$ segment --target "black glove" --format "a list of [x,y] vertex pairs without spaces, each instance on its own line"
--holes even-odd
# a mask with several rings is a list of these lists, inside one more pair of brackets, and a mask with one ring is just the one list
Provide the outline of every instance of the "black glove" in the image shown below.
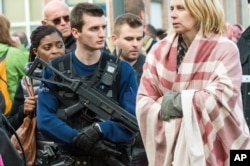
[[160,116],[162,120],[169,121],[169,120],[174,118],[181,117],[183,116],[181,100],[181,96],[180,92],[174,92],[170,91],[170,92],[165,93],[162,101]]
[[114,149],[116,149],[116,145],[104,140],[101,140],[99,141],[95,144],[91,150],[90,154],[94,156],[111,156],[109,155],[120,156],[121,154],[122,153],[116,150]]
[[91,150],[91,152],[90,154],[94,156],[99,157],[105,158],[106,164],[112,166],[110,165],[123,166],[127,166],[121,162],[117,157],[121,156],[122,153],[116,150],[116,145],[104,140],[101,140],[97,142]]
[[73,143],[76,147],[81,149],[82,150],[86,153],[90,153],[89,152],[97,141],[102,137],[102,134],[99,128],[99,127],[94,124],[94,125],[89,126],[84,128],[80,131],[79,132],[73,139]]

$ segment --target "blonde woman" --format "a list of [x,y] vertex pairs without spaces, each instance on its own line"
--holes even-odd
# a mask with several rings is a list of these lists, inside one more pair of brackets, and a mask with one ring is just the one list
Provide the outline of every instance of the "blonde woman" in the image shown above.
[[229,165],[229,161],[230,149],[250,149],[250,143],[249,130],[246,124],[243,114],[240,88],[241,84],[242,73],[237,46],[226,37],[226,26],[223,10],[219,0],[171,0],[170,10],[171,9],[172,30],[168,32],[167,37],[154,46],[147,56],[144,66],[142,78],[139,86],[136,107],[136,113],[142,137],[146,150],[150,166],[178,166],[183,165],[187,166],[222,165]]

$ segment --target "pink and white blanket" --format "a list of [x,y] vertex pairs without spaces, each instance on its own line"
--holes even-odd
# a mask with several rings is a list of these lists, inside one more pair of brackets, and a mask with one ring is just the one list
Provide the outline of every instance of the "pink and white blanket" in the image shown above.
[[[197,166],[218,166],[229,165],[229,159],[230,149],[250,149],[250,139],[249,130],[246,124],[243,113],[240,88],[241,84],[242,73],[237,46],[225,37],[213,34],[207,38],[203,38],[197,35],[187,52],[177,73],[176,71],[177,55],[177,35],[173,34],[168,34],[168,36],[153,47],[147,56],[137,96],[136,111],[138,122],[147,154],[150,166],[167,166],[171,165],[178,166],[184,165]],[[159,118],[159,114],[161,105],[155,101],[169,91],[174,91],[181,92],[183,114],[183,118],[173,119],[169,122],[163,121]]]

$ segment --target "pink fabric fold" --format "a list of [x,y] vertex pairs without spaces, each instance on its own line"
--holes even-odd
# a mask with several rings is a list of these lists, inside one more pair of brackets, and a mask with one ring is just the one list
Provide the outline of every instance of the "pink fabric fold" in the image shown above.
[[2,160],[2,155],[0,153],[0,166],[4,166],[3,159]]

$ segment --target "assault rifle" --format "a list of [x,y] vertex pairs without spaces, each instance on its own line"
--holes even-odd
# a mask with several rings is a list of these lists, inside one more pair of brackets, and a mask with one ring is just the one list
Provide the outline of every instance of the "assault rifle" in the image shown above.
[[[84,107],[86,107],[95,113],[100,121],[112,120],[117,122],[132,133],[138,133],[139,130],[136,118],[131,114],[126,111],[116,103],[108,97],[100,92],[96,89],[92,87],[93,83],[85,80],[81,82],[80,78],[70,78],[65,75],[50,64],[41,59],[42,58],[37,57],[28,71],[26,75],[32,78],[39,80],[46,83],[51,83],[59,86],[63,86],[68,88],[72,90],[79,97],[79,101],[75,104],[64,109],[63,115],[62,116],[67,119],[68,118],[79,111]],[[45,79],[38,75],[34,73],[35,69],[40,65],[46,66],[51,69],[56,76],[56,77],[60,77],[60,82],[49,79]]]

